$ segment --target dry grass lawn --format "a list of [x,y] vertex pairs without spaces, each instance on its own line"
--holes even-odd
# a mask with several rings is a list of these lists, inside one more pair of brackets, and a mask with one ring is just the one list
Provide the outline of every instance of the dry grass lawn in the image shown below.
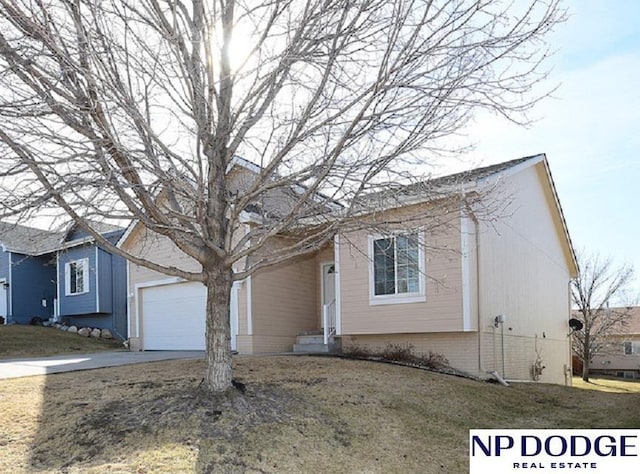
[[197,389],[203,369],[202,361],[173,361],[0,381],[0,472],[25,473],[264,473],[387,473],[392,472],[465,473],[468,465],[468,429],[477,428],[640,428],[640,393],[607,393],[548,385],[521,384],[507,387],[393,365],[329,357],[238,357],[235,361],[235,377],[246,384],[246,394],[238,392],[223,398],[207,397]]
[[120,342],[109,340],[88,338],[47,327],[24,325],[0,325],[0,359],[47,356],[66,354],[98,352],[124,348]]
[[583,389],[592,390],[615,393],[636,393],[640,394],[640,380],[626,380],[621,378],[605,377],[590,377],[590,382],[584,382],[581,377],[574,377],[572,383],[574,387]]

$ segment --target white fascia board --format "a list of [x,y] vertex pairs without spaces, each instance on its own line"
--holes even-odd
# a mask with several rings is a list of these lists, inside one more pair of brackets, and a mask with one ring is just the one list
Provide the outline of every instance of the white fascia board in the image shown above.
[[139,222],[137,219],[132,221],[126,229],[125,231],[116,243],[115,246],[119,248],[126,242],[133,231]]
[[245,211],[241,211],[241,212],[239,216],[239,222],[243,224],[250,223],[258,224],[262,224],[264,222],[263,221],[262,217],[258,214]]
[[246,169],[257,174],[258,174],[263,170],[260,166],[250,161],[236,155],[234,155],[228,165],[226,169],[226,173],[228,173],[236,166]]

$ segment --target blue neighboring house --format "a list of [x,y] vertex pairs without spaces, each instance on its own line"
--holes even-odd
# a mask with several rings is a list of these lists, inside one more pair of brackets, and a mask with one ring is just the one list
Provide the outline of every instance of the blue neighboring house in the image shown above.
[[[91,237],[75,224],[62,232],[52,232],[25,226],[0,222],[0,314],[5,324],[13,322],[26,325],[35,317],[65,321],[79,327],[86,326],[110,329],[118,338],[127,339],[126,260],[112,254],[97,245]],[[100,231],[110,242],[116,243],[125,229],[92,223],[93,228]]]

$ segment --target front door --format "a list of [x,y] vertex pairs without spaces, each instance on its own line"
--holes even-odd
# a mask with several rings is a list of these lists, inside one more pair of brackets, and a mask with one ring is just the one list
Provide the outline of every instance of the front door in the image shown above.
[[[335,267],[334,263],[326,263],[322,265],[322,306],[332,303],[335,299]],[[321,313],[321,327],[324,328],[324,322],[322,319],[322,311]]]

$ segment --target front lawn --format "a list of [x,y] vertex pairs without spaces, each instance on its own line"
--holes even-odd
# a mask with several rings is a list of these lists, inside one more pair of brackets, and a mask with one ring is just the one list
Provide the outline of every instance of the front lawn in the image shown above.
[[590,382],[584,382],[581,377],[574,377],[572,383],[574,387],[583,389],[617,393],[640,393],[640,380],[633,380],[618,378],[597,376],[599,377],[590,377]]
[[324,472],[347,473],[463,473],[468,471],[468,429],[479,428],[640,428],[640,393],[609,393],[543,384],[518,384],[508,387],[387,364],[322,357],[236,357],[235,378],[246,384],[246,393],[235,392],[224,399],[207,396],[198,390],[203,372],[203,361],[172,361],[0,381],[0,472],[93,473],[307,473]]
[[47,327],[24,325],[0,325],[0,359],[48,356],[67,354],[97,352],[119,349],[123,349],[122,342],[111,340],[88,338]]

